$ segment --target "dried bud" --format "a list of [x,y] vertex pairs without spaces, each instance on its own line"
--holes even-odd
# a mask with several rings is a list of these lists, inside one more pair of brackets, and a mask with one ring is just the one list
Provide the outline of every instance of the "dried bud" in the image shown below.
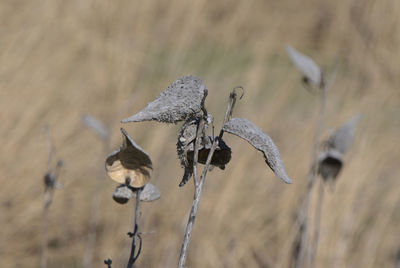
[[112,196],[114,200],[118,203],[123,204],[127,203],[132,197],[133,195],[132,189],[125,185],[121,184],[122,185],[117,186]]
[[313,85],[317,87],[321,87],[323,83],[322,71],[321,70],[317,64],[309,57],[299,52],[295,49],[289,45],[285,47],[290,58],[293,63],[304,76],[304,81],[306,82],[310,81]]
[[147,106],[140,112],[126,119],[122,120],[122,123],[148,121],[154,120],[167,123],[174,123],[185,120],[190,117],[200,114],[203,108],[204,110],[204,102],[207,95],[207,89],[200,79],[194,76],[185,76],[175,81],[166,89],[153,101],[147,104]]
[[247,119],[241,118],[233,118],[222,127],[224,131],[238,136],[247,141],[259,151],[263,152],[266,162],[268,165],[280,179],[286,183],[292,183],[292,182],[286,173],[277,147],[273,142],[271,138],[255,125]]
[[343,157],[342,155],[339,151],[332,149],[325,152],[322,152],[318,158],[318,172],[326,182],[328,180],[330,179],[335,180],[342,168],[343,164]]
[[335,131],[331,136],[326,143],[327,143],[328,147],[336,150],[343,154],[347,152],[351,145],[353,140],[356,125],[360,119],[360,116],[354,116],[344,124]]
[[120,148],[107,157],[106,162],[106,169],[107,173],[111,179],[121,184],[125,184],[135,188],[141,188],[147,183],[150,178],[150,173],[152,169],[152,162],[149,155],[132,140],[124,129],[121,128],[123,142]]

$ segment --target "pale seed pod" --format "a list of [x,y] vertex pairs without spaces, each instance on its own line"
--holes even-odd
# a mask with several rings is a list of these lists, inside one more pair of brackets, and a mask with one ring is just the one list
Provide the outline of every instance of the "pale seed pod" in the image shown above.
[[122,120],[122,123],[133,122],[138,122],[155,120],[160,122],[169,123],[176,123],[187,119],[191,117],[201,116],[204,106],[204,102],[207,95],[207,90],[205,86],[199,78],[194,76],[184,76],[173,82],[167,89],[166,89],[153,101],[147,104],[145,108],[138,113],[128,118]]

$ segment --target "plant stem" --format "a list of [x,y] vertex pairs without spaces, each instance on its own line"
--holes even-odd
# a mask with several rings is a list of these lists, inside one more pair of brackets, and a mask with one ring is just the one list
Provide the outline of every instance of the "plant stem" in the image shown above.
[[297,258],[295,267],[297,268],[302,266],[304,260],[307,256],[309,252],[308,238],[309,232],[307,223],[308,219],[309,210],[311,195],[315,180],[316,176],[317,167],[316,162],[318,155],[318,149],[323,126],[325,109],[326,103],[326,88],[324,85],[321,89],[320,102],[318,117],[314,139],[313,146],[311,161],[311,167],[308,175],[308,179],[306,192],[305,197],[304,206],[300,214],[300,242],[298,255],[295,257]]
[[[200,180],[197,179],[197,167],[198,151],[200,140],[202,130],[203,132],[204,119],[201,119],[199,123],[195,144],[194,158],[193,163],[193,173],[195,190],[194,191],[194,196],[190,213],[183,241],[178,264],[178,268],[184,268],[187,256],[188,247],[189,245],[194,223],[196,217],[204,183],[213,155],[218,145],[218,141],[222,138],[224,132],[222,128],[218,137],[214,137],[213,143],[207,158]],[[224,118],[223,125],[228,121],[232,113],[232,110],[235,104],[237,95],[234,88],[230,95],[226,113]]]
[[314,229],[315,229],[314,233],[313,250],[311,253],[310,259],[310,263],[309,267],[311,268],[314,267],[315,261],[315,257],[317,254],[318,244],[319,240],[320,228],[322,209],[324,196],[324,187],[323,182],[324,181],[320,180],[318,191],[318,198],[316,206],[315,219]]
[[136,198],[134,216],[134,224],[133,233],[129,235],[131,236],[132,234],[132,243],[130,256],[127,268],[132,268],[134,264],[140,253],[141,247],[141,241],[140,243],[137,255],[135,257],[136,248],[137,244],[137,240],[141,240],[138,230],[139,229],[138,220],[138,213],[139,209],[140,199],[141,190],[139,189],[136,194]]

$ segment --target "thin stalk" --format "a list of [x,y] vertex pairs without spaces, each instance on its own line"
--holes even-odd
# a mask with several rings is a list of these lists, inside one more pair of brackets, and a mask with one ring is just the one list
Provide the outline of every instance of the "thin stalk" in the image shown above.
[[310,266],[310,268],[314,267],[315,263],[315,258],[317,255],[318,246],[320,231],[320,227],[322,210],[324,195],[324,187],[323,182],[324,181],[320,180],[318,191],[318,197],[316,206],[315,217],[314,229],[315,229],[314,233],[313,250],[311,253],[310,262],[309,268]]
[[48,249],[48,238],[47,234],[48,226],[48,221],[49,209],[51,201],[51,194],[49,190],[46,190],[44,198],[44,208],[43,212],[42,229],[42,251],[41,255],[40,266],[41,268],[45,268],[47,267]]
[[[200,135],[202,130],[202,123],[204,119],[201,119],[198,129],[195,143],[195,147],[193,165],[193,175],[195,183],[194,184],[195,188],[194,192],[194,196],[190,213],[183,241],[178,264],[178,268],[184,268],[187,256],[188,247],[189,245],[194,223],[196,217],[204,183],[211,161],[213,155],[217,147],[219,141],[222,137],[224,132],[222,128],[218,137],[214,137],[214,140],[206,161],[204,168],[201,175],[200,180],[197,179],[197,169],[196,171],[197,163],[198,151],[200,139]],[[223,126],[228,121],[232,113],[232,109],[236,101],[236,94],[235,89],[230,95],[229,101],[223,123]]]
[[297,268],[302,266],[304,260],[307,256],[309,252],[308,238],[309,234],[308,224],[308,218],[309,210],[311,195],[315,180],[316,176],[316,163],[321,133],[322,133],[324,118],[326,103],[326,87],[321,87],[320,103],[318,117],[314,138],[312,155],[311,160],[311,167],[308,175],[308,179],[307,186],[304,203],[304,206],[300,214],[300,238],[299,253],[298,253],[295,267]]
[[[141,247],[141,238],[139,234],[138,214],[140,201],[140,196],[141,190],[139,189],[136,194],[136,198],[134,214],[134,222],[133,233],[129,233],[130,236],[132,236],[132,243],[130,256],[127,268],[132,268],[134,264],[140,253]],[[136,255],[135,254],[137,245],[137,241],[139,241],[140,242],[138,251]]]

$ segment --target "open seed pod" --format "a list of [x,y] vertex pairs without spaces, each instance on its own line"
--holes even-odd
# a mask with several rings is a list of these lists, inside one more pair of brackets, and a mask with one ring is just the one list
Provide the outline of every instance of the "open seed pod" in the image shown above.
[[318,158],[318,172],[325,181],[326,181],[330,179],[335,180],[342,168],[343,164],[343,158],[342,154],[338,151],[334,149],[332,149],[321,153]]
[[204,102],[207,95],[207,90],[205,86],[199,78],[194,76],[184,76],[173,82],[167,89],[166,89],[153,101],[147,104],[147,106],[140,112],[128,118],[122,120],[122,123],[148,121],[154,120],[167,123],[174,123],[185,120],[190,117],[200,114],[204,106]]
[[[136,195],[139,189],[133,188],[123,184],[122,184],[118,186],[117,186],[113,193],[113,199],[118,203],[123,204],[127,203],[130,199],[136,198]],[[141,191],[139,200],[143,202],[151,202],[159,199],[160,197],[160,192],[157,187],[149,183],[145,185]]]
[[[231,148],[222,140],[220,140],[211,160],[211,165],[216,166],[224,170],[226,164],[231,160]],[[202,139],[199,150],[198,161],[199,163],[204,164],[206,163],[213,141],[213,136],[207,136]],[[189,165],[193,165],[194,149],[194,142],[188,146],[188,152],[187,157]]]
[[132,140],[124,129],[121,128],[123,142],[120,148],[107,157],[105,165],[108,176],[113,180],[121,184],[125,184],[135,188],[141,188],[147,183],[150,178],[152,167],[152,162],[149,155]]
[[289,56],[289,57],[293,63],[297,68],[303,75],[304,77],[304,81],[306,82],[310,81],[314,86],[319,87],[323,84],[323,81],[322,72],[318,65],[309,57],[299,52],[295,49],[289,45],[285,47]]
[[235,135],[247,141],[258,150],[262,152],[266,161],[268,165],[277,176],[283,181],[288,184],[293,183],[287,175],[284,168],[278,149],[270,137],[250,121],[244,118],[231,118],[223,127],[224,131]]

